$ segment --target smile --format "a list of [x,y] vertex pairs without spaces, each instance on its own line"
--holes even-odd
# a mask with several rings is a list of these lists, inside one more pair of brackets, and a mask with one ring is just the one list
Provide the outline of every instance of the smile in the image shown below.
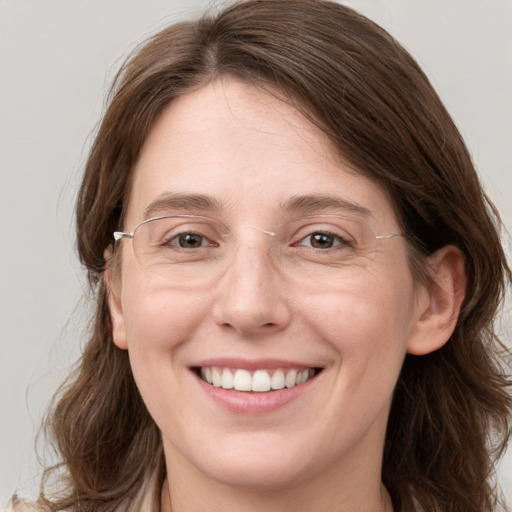
[[231,390],[250,392],[266,392],[294,387],[306,382],[314,377],[321,370],[314,368],[279,368],[271,370],[263,369],[257,369],[253,371],[223,367],[211,366],[213,367],[202,367],[197,371],[202,380],[215,387]]

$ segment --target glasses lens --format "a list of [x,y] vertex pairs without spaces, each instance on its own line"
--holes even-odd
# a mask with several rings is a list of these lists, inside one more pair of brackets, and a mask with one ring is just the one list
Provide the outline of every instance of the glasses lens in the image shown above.
[[[321,215],[295,219],[282,224],[274,232],[254,228],[254,237],[260,237],[259,244],[268,249],[267,256],[283,278],[315,284],[321,283],[333,287],[345,286],[375,259],[377,241],[375,232],[370,223],[358,216]],[[207,217],[182,215],[153,218],[143,222],[135,229],[133,241],[136,257],[147,272],[175,287],[206,286],[213,283],[230,265],[237,252],[237,236],[233,236],[227,227],[217,220]]]
[[293,220],[282,225],[279,236],[282,242],[275,245],[275,250],[284,270],[293,280],[314,283],[322,283],[332,287],[346,284],[350,278],[360,274],[361,270],[367,267],[375,257],[376,245],[375,232],[370,223],[358,216],[320,215],[321,216],[307,217]]
[[218,221],[206,217],[194,216],[168,216],[149,219],[138,226],[134,233],[134,247],[136,256],[140,263],[149,273],[165,279],[170,276],[183,275],[200,273],[214,262],[218,264],[224,251],[224,239],[228,234],[227,228]]

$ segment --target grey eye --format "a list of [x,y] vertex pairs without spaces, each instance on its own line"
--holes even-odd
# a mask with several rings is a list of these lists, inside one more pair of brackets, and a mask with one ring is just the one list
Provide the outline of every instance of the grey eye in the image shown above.
[[174,245],[186,249],[193,249],[210,245],[208,239],[202,235],[195,233],[183,233],[176,236],[169,241],[169,245]]

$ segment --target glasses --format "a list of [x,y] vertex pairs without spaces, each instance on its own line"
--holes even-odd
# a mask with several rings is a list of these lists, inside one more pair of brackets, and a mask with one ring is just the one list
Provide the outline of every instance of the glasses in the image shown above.
[[356,214],[348,215],[320,215],[300,217],[280,224],[273,232],[249,225],[241,226],[236,234],[217,219],[204,216],[188,215],[175,215],[150,218],[139,223],[132,232],[114,232],[114,239],[118,243],[123,239],[131,239],[136,259],[147,273],[173,287],[189,287],[208,286],[225,273],[238,254],[242,237],[247,238],[246,232],[251,234],[248,239],[253,239],[256,231],[265,242],[250,246],[268,250],[270,263],[284,276],[315,285],[324,284],[330,286],[346,285],[374,261],[378,251],[380,241],[402,236],[398,233],[377,235],[368,220]]

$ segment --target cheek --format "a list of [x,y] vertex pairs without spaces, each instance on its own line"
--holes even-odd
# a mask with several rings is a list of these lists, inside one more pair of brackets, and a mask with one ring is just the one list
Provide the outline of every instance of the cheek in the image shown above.
[[130,362],[135,381],[148,410],[160,428],[170,433],[180,425],[179,418],[186,405],[182,403],[183,377],[183,348],[193,340],[201,319],[206,315],[204,298],[185,294],[177,294],[165,289],[152,286],[150,290],[142,286],[126,285],[126,299],[123,305]]
[[129,355],[133,372],[139,387],[145,382],[149,383],[169,379],[173,372],[165,373],[179,365],[180,347],[192,339],[201,319],[207,314],[205,306],[208,298],[199,293],[186,293],[173,291],[140,268],[136,261],[127,259],[123,272],[123,285],[121,299]]
[[367,388],[371,390],[373,386],[385,387],[389,390],[393,388],[401,368],[414,319],[414,286],[411,277],[407,274],[397,276],[392,274],[388,277],[369,274],[360,284],[342,292],[321,293],[307,297],[301,308],[309,328],[315,330],[335,354],[340,366],[340,375],[343,379],[343,385],[351,390]]
[[204,318],[204,300],[191,294],[180,294],[172,293],[167,289],[152,287],[151,291],[142,289],[134,290],[127,289],[126,296],[123,306],[129,350],[156,351],[167,351],[171,348],[176,348],[191,338],[198,325],[198,319]]

